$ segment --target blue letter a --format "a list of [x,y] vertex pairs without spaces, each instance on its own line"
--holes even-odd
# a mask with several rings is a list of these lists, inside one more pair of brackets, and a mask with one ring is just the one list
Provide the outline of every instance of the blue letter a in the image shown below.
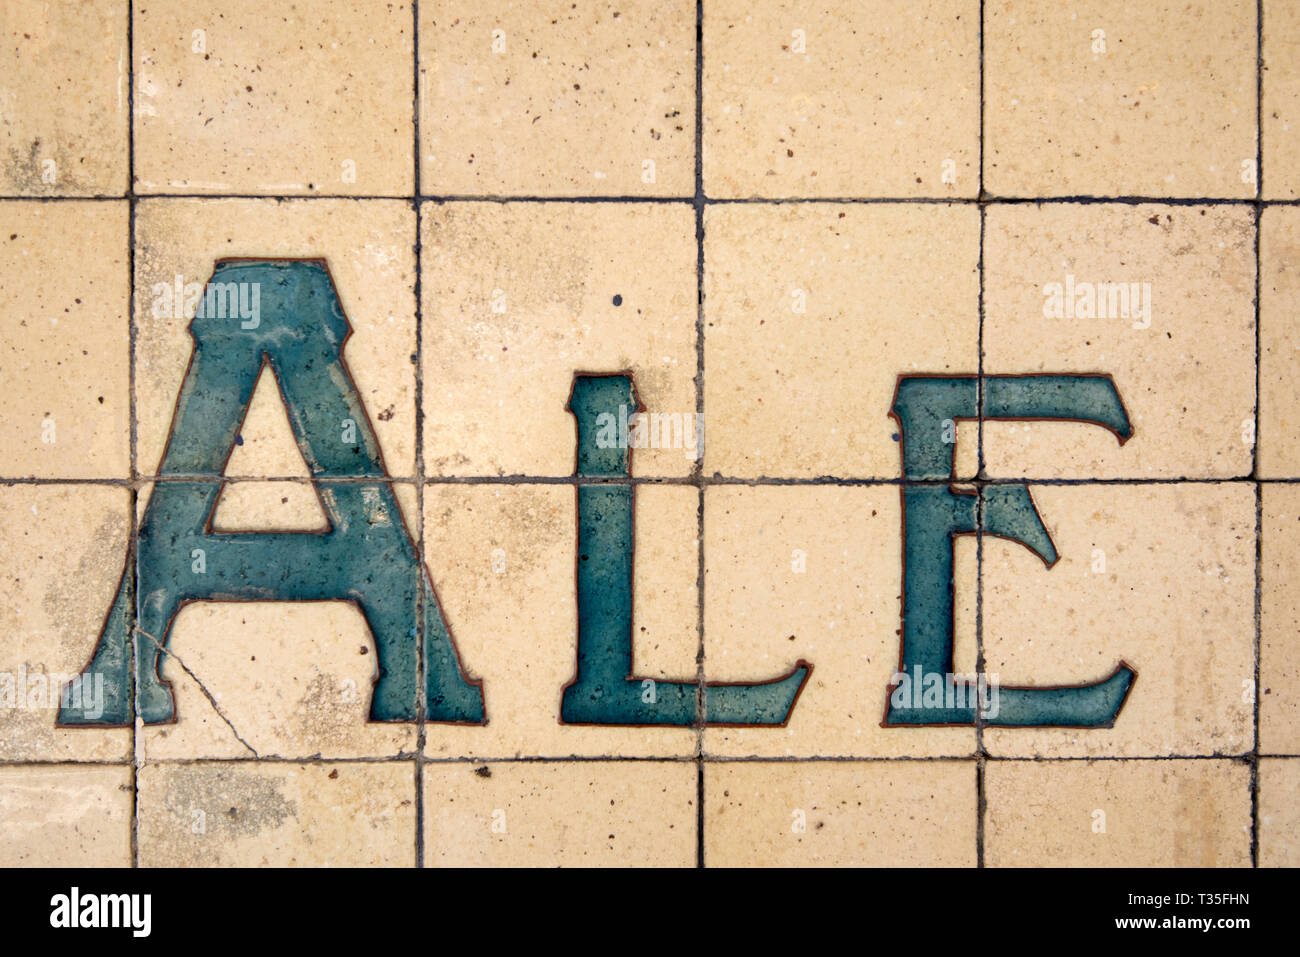
[[[359,605],[372,633],[379,662],[369,713],[372,721],[415,721],[420,698],[418,638],[422,613],[425,715],[432,722],[483,723],[484,709],[480,685],[465,678],[432,588],[406,528],[365,409],[341,355],[350,328],[324,260],[224,260],[217,263],[206,292],[255,289],[261,313],[251,324],[223,310],[200,309],[190,326],[195,348],[179,395],[158,480],[139,527],[135,577],[127,567],[91,659],[78,681],[104,680],[103,712],[95,717],[66,703],[59,713],[59,725],[129,726],[136,712],[147,725],[174,721],[173,696],[157,670],[173,620],[184,604],[195,601],[350,601]],[[330,525],[323,533],[213,532],[210,519],[221,489],[224,470],[264,364],[277,379],[297,444],[309,467]]]

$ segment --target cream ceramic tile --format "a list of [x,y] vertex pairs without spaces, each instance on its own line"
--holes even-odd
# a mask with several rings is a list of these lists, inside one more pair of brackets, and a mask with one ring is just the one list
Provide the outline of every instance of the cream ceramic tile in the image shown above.
[[128,867],[131,863],[130,839],[132,802],[130,772],[128,767],[67,765],[59,766],[0,766],[0,867]]
[[1300,759],[1261,759],[1259,766],[1259,867],[1300,867],[1300,808],[1294,798],[1300,787]]
[[0,390],[6,395],[6,411],[0,423],[0,475],[8,477],[71,478],[126,478],[130,471],[128,358],[129,354],[127,204],[112,202],[42,203],[0,202]]
[[[901,504],[898,486],[850,487],[714,487],[705,494],[705,670],[708,681],[761,681],[785,674],[802,658],[814,667],[785,728],[709,727],[705,733],[705,749],[712,756],[961,756],[975,753],[975,731],[971,728],[881,727],[901,651]],[[956,644],[963,645],[973,664],[975,565],[971,560],[956,565]]]
[[985,5],[985,189],[999,196],[1119,196],[1254,197],[1256,150],[1257,33],[1254,0],[1166,0],[1138,5],[1121,0],[1082,0],[1068,4],[1044,4],[1023,0],[993,0]]
[[413,866],[415,859],[415,802],[413,765],[409,762],[288,764],[282,763],[224,762],[144,766],[139,772],[139,861],[143,867],[174,867]]
[[888,416],[899,375],[920,373],[975,374],[978,370],[978,290],[979,216],[975,207],[936,205],[755,205],[711,206],[705,222],[705,474],[796,477],[840,476],[897,478],[901,471],[896,422]]
[[[1237,477],[1251,473],[1255,410],[1254,233],[1251,209],[1241,206],[1084,205],[1079,204],[992,206],[987,214],[986,261],[985,371],[989,374],[1069,373],[1111,375],[1134,432],[1123,446],[1106,427],[1069,422],[987,422],[983,433],[987,473],[1002,477],[1128,478]],[[1130,293],[1125,315],[1123,290]]]
[[[125,760],[130,752],[130,731],[56,727],[62,689],[74,680],[88,661],[127,562],[130,507],[126,488],[72,485],[43,486],[19,485],[0,487],[0,576],[7,598],[0,606],[0,758],[7,760]],[[93,684],[85,689],[84,705],[89,715],[102,710],[104,689]]]
[[1300,8],[1288,0],[1263,0],[1262,142],[1263,152],[1262,175],[1262,194],[1267,199],[1294,199],[1300,196],[1300,47]]
[[[687,204],[427,204],[422,205],[425,462],[431,475],[572,475],[575,464],[574,419],[565,409],[575,372],[632,371],[637,394],[648,412],[692,416],[696,413],[696,251],[693,210]],[[680,447],[646,448],[632,455],[633,475],[690,475],[696,449],[683,442]]]
[[1260,268],[1259,419],[1258,472],[1261,477],[1300,477],[1300,387],[1296,383],[1300,371],[1300,334],[1297,330],[1297,314],[1300,309],[1300,273],[1296,265],[1300,252],[1300,208],[1275,206],[1264,209],[1260,225]]
[[1268,484],[1262,488],[1261,532],[1262,536],[1259,736],[1261,752],[1271,754],[1300,754],[1300,580],[1295,561],[1300,552],[1300,486]]
[[[561,691],[575,676],[577,653],[576,563],[577,531],[575,492],[571,486],[432,484],[424,487],[426,559],[447,623],[467,671],[483,680],[487,726],[428,725],[426,753],[433,757],[605,756],[689,756],[695,752],[697,732],[691,727],[603,727],[560,724]],[[697,672],[697,490],[690,486],[641,486],[636,489],[633,600],[633,656],[638,676],[659,680],[695,681]]]
[[709,0],[704,19],[704,187],[710,197],[977,196],[979,189],[979,54],[980,4],[974,0],[947,0],[918,7],[877,0],[852,4],[810,6],[785,0]]
[[631,0],[614,4],[530,5],[499,1],[454,0],[420,7],[421,190],[428,195],[599,196],[690,196],[694,194],[695,66],[695,4],[686,0]]
[[409,195],[413,189],[414,22],[410,3],[375,4],[357,0],[308,0],[289,8],[250,0],[228,0],[218,9],[198,7],[184,0],[154,0],[135,7],[135,170],[137,191],[144,193],[201,193]]
[[690,762],[636,762],[500,763],[473,765],[456,762],[424,765],[425,832],[426,863],[434,867],[501,866],[553,866],[693,867],[696,856],[696,767]]
[[816,762],[779,763],[710,763],[705,766],[705,861],[709,867],[824,867],[973,866],[976,861],[976,770],[974,761]]
[[84,4],[63,0],[8,0],[0,10],[0,77],[0,146],[5,154],[0,162],[0,195],[47,196],[125,195],[127,184],[128,65],[127,61],[128,3],[123,0]]
[[[139,203],[136,226],[137,387],[140,470],[151,475],[159,467],[180,388],[194,347],[189,331],[198,291],[211,277],[220,258],[324,258],[352,331],[344,349],[344,359],[367,412],[388,472],[394,477],[414,476],[415,434],[415,341],[414,265],[415,215],[409,204],[402,201],[153,199]],[[263,373],[225,474],[262,477],[307,475],[305,463],[294,444],[274,377]],[[184,295],[174,293],[179,276]]]
[[1028,866],[1081,867],[1244,867],[1250,864],[1251,824],[1250,769],[1247,763],[1224,760],[1136,760],[1132,761],[990,762],[986,774],[985,860],[989,867]]
[[1244,484],[1035,486],[1031,492],[1060,558],[1050,570],[1025,547],[994,538],[984,541],[983,642],[987,671],[1007,687],[1089,684],[1108,677],[1123,660],[1138,674],[1113,728],[1079,729],[987,728],[983,740],[992,755],[1125,756],[1241,754],[1253,748],[1255,506],[1253,488]]

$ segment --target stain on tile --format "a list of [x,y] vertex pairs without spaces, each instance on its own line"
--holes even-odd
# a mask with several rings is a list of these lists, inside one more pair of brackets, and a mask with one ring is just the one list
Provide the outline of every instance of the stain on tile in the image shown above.
[[171,684],[176,700],[177,723],[147,727],[140,737],[140,747],[149,759],[272,757],[290,758],[387,756],[415,750],[415,725],[370,722],[371,695],[377,673],[374,639],[358,606],[346,602],[240,603],[200,602],[187,606],[177,617],[161,667],[162,680]]
[[361,866],[411,866],[414,862],[415,793],[411,765],[404,763],[302,764],[224,762],[210,763],[146,765],[139,771],[140,863],[144,867]]
[[[109,608],[125,558],[130,529],[129,497],[125,488],[69,484],[38,486],[28,485],[0,487],[0,570],[7,600],[0,607],[0,750],[4,760],[123,760],[130,754],[131,742],[128,730],[68,730],[55,727],[61,701],[86,661]],[[106,704],[102,683],[91,683],[77,691],[77,702],[90,714],[100,713]]]
[[127,60],[128,2],[112,0],[92,5],[13,0],[0,9],[0,74],[5,78],[0,90],[0,195],[31,196],[124,196],[128,180],[129,73]]
[[131,776],[128,767],[84,765],[43,766],[17,765],[0,767],[0,867],[130,867]]
[[1242,867],[1250,864],[1251,825],[1250,768],[1246,762],[1223,760],[989,762],[986,779],[986,864],[991,867],[1153,867]]

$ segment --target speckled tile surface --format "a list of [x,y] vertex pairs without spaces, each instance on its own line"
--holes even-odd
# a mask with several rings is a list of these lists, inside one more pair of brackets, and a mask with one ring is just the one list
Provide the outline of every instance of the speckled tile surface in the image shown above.
[[0,633],[0,866],[1283,867],[1300,865],[1300,332],[1300,13],[1292,2],[732,2],[103,2],[9,0],[0,12]]

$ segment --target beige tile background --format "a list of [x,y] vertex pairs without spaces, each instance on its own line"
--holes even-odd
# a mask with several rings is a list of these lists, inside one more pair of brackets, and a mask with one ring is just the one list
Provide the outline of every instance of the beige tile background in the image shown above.
[[410,3],[377,4],[348,0],[285,9],[253,0],[236,0],[207,9],[179,0],[135,5],[135,188],[141,193],[197,193],[295,195],[324,194],[405,195],[412,193],[412,71],[391,66],[411,63],[413,29]]
[[0,65],[0,195],[37,196],[120,196],[126,191],[129,176],[128,143],[130,76],[127,0],[110,0],[92,5],[13,0],[0,8],[0,36],[4,39]]
[[[56,729],[51,707],[0,708],[0,865],[1145,865],[1296,866],[1300,623],[1291,572],[1300,546],[1293,319],[1300,14],[1283,0],[1230,2],[1157,3],[940,0],[927,6],[706,2],[604,4],[430,3],[74,3],[15,0],[0,15],[0,446],[0,676],[73,673],[87,659],[149,496],[189,353],[188,316],[152,314],[154,283],[206,280],[217,257],[326,257],[353,330],[345,353],[467,672],[485,681],[485,727],[365,723],[375,659],[365,624],[348,604],[196,604],[179,616],[162,672],[177,694],[177,723],[137,729]],[[1139,678],[1114,729],[880,728],[900,628],[900,461],[889,404],[899,374],[1102,372],[1113,374],[1137,432],[1123,448],[1105,430],[1068,423],[961,423],[959,478],[1027,481],[1062,558],[1051,570],[1014,543],[956,542],[955,667],[1015,682],[1095,681],[1124,658]],[[663,679],[763,680],[805,657],[815,668],[786,728],[567,728],[557,714],[575,656],[574,427],[564,407],[574,371],[630,371],[649,410],[706,414],[704,460],[675,449],[638,450],[634,646],[638,673]],[[216,526],[233,530],[312,528],[321,516],[272,382],[261,382],[228,470]],[[1044,317],[1043,285],[1065,279],[1151,283],[1152,319]]]

